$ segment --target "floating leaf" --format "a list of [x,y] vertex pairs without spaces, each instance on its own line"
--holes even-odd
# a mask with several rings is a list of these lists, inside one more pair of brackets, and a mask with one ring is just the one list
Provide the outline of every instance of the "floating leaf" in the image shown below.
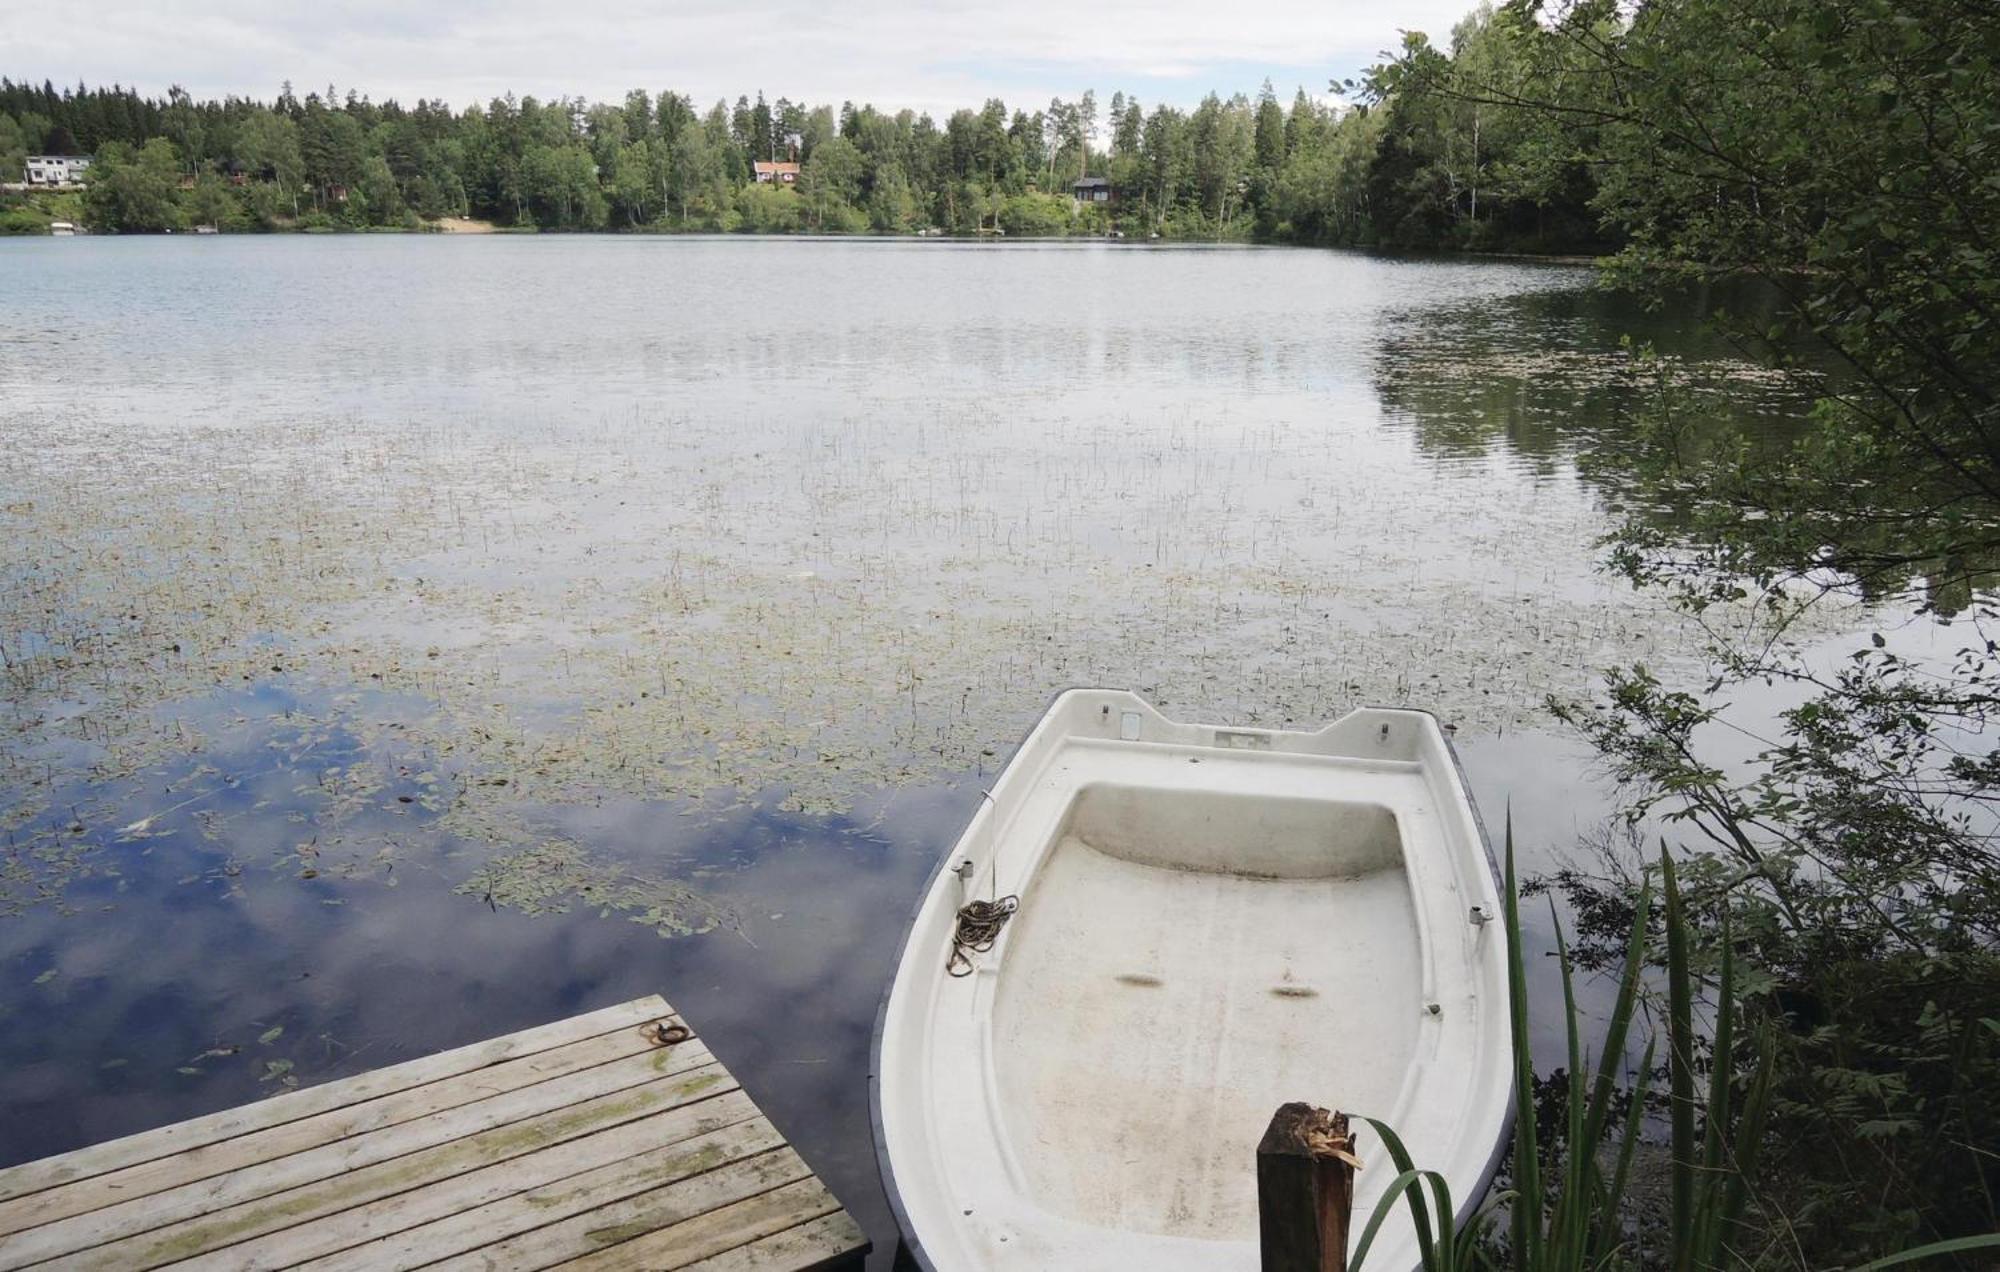
[[285,1026],[277,1025],[263,1032],[258,1038],[259,1044],[268,1046],[280,1038],[285,1031]]

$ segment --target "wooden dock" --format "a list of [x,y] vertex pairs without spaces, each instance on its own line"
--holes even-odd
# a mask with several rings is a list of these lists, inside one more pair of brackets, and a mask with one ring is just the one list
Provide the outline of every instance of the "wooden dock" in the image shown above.
[[308,1265],[317,1270],[415,1268],[797,1270],[857,1262],[869,1245],[858,1226],[724,1068],[657,996],[0,1171],[0,1267],[263,1269]]

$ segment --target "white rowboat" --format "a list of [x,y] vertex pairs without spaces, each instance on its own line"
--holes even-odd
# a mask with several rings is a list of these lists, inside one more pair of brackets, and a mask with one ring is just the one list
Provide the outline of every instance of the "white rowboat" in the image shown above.
[[[1484,1194],[1503,1151],[1513,1112],[1505,939],[1491,854],[1446,735],[1427,712],[1363,708],[1314,733],[1174,723],[1130,692],[1075,689],[1059,696],[1010,763],[921,898],[877,1024],[871,1096],[882,1175],[909,1254],[927,1269],[1255,1270],[1259,1265],[1255,1146],[1280,1103],[1297,1100],[1382,1119],[1398,1130],[1419,1167],[1442,1171],[1465,1218]],[[1019,905],[983,952],[958,945],[960,906],[1015,896]],[[1357,1119],[1365,1168],[1356,1180],[1355,1230],[1397,1171]],[[1418,1263],[1414,1234],[1401,1209],[1368,1256],[1368,1268],[1402,1272]]]

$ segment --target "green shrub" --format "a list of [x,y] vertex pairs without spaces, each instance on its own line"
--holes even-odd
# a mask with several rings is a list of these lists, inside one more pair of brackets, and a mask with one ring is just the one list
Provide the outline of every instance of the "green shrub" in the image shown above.
[[740,220],[733,228],[750,233],[789,233],[797,231],[803,222],[804,202],[791,190],[774,184],[754,183],[741,188],[736,197],[735,210]]
[[31,235],[47,233],[51,219],[32,208],[18,206],[0,209],[0,235]]
[[[1651,880],[1639,886],[1625,940],[1617,990],[1592,1075],[1582,1047],[1569,946],[1556,922],[1567,1045],[1562,1087],[1560,1148],[1541,1142],[1535,1110],[1538,1086],[1529,1037],[1530,1016],[1511,824],[1507,830],[1503,905],[1517,1110],[1509,1187],[1488,1197],[1466,1228],[1459,1230],[1449,1184],[1439,1172],[1418,1168],[1391,1126],[1364,1117],[1380,1136],[1397,1173],[1354,1242],[1350,1269],[1360,1272],[1382,1226],[1398,1205],[1407,1205],[1416,1228],[1424,1272],[1507,1267],[1519,1272],[1593,1272],[1618,1268],[1665,1267],[1684,1272],[1730,1266],[1795,1265],[1789,1247],[1760,1258],[1758,1240],[1774,1225],[1751,1217],[1761,1203],[1760,1174],[1778,1050],[1770,1022],[1741,1033],[1745,1017],[1732,936],[1725,916],[1712,1000],[1715,1021],[1707,1038],[1696,1032],[1694,934],[1671,855],[1661,851],[1664,953],[1669,1193],[1665,1223],[1651,1222],[1631,1197],[1632,1170],[1651,1100],[1656,1040],[1648,1043],[1632,1089],[1621,1093],[1616,1074],[1643,998],[1654,915]],[[2000,1234],[1956,1239],[1908,1250],[1866,1265],[1870,1268],[2000,1246]],[[1643,1234],[1660,1233],[1660,1249],[1647,1249]]]
[[1063,196],[1034,193],[1022,193],[1006,197],[999,210],[1000,226],[1011,236],[1045,237],[1070,233],[1073,201]]

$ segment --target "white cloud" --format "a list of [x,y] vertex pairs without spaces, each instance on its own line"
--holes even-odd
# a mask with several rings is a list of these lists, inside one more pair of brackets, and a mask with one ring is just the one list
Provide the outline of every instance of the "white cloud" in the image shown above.
[[62,83],[119,81],[156,94],[175,82],[202,96],[232,93],[268,98],[288,78],[301,93],[331,83],[382,98],[440,97],[460,106],[508,91],[616,100],[630,87],[688,92],[700,103],[757,91],[820,103],[846,100],[940,112],[995,96],[1028,107],[1094,87],[1102,98],[1120,89],[1188,105],[1207,91],[1252,91],[1267,74],[1282,94],[1355,73],[1412,26],[1442,37],[1471,0],[1423,0],[1398,6],[1352,0],[1251,0],[1223,7],[1206,0],[1112,0],[1083,6],[1059,0],[850,1],[834,5],[769,0],[692,4],[684,0],[497,0],[477,6],[379,0],[18,0],[0,13],[0,75]]

